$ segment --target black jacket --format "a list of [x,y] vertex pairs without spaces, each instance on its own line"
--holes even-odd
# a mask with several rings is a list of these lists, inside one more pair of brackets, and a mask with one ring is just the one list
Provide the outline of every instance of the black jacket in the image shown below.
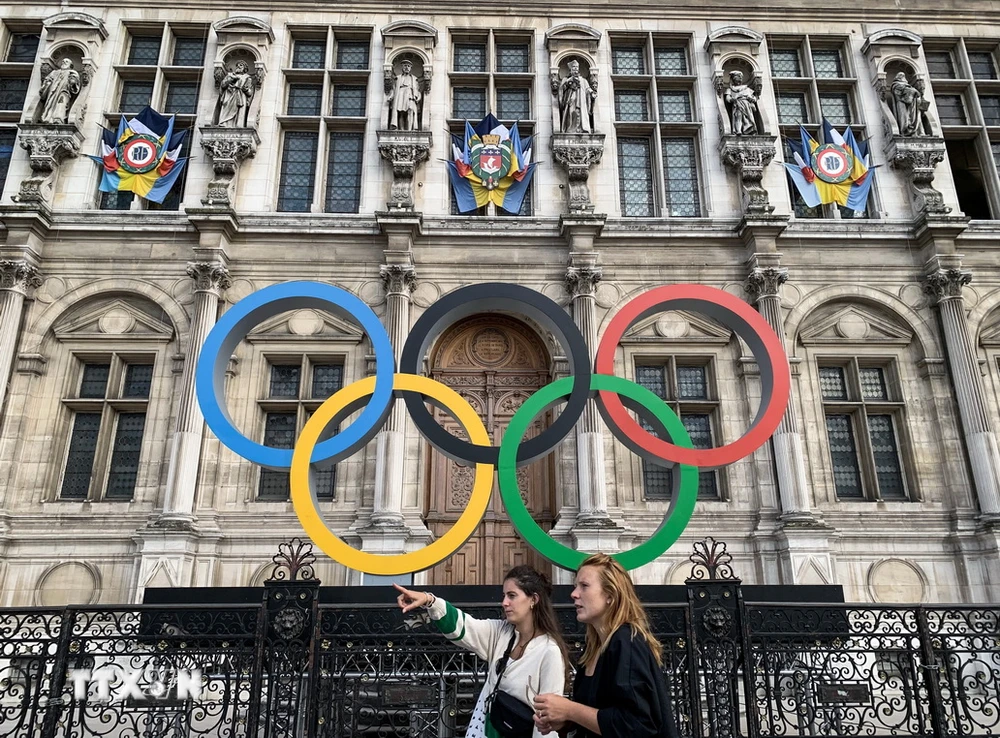
[[[624,625],[612,635],[606,649],[598,660],[592,677],[586,677],[584,666],[578,669],[574,683],[573,700],[598,709],[598,720],[603,738],[678,738],[677,728],[663,674],[644,638],[634,634],[630,625]],[[578,727],[575,738],[590,738],[595,734]]]

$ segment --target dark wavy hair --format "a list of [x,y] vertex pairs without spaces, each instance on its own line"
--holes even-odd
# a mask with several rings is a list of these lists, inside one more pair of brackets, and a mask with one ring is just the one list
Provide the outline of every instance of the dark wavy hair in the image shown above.
[[561,633],[561,629],[552,602],[552,584],[547,576],[528,565],[519,565],[512,568],[504,577],[503,581],[513,580],[519,588],[529,597],[537,595],[539,599],[537,605],[533,608],[535,631],[546,634],[552,638],[558,646],[562,656],[564,665],[569,665],[569,654]]

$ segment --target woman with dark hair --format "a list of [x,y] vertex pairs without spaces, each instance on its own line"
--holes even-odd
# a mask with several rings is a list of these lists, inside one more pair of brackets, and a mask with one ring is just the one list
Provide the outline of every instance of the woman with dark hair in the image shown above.
[[[533,695],[544,692],[563,694],[568,657],[551,599],[552,588],[548,578],[530,566],[522,565],[510,570],[504,578],[502,604],[505,620],[477,620],[444,600],[428,592],[413,591],[394,584],[400,594],[396,600],[404,613],[424,607],[437,629],[450,640],[472,651],[490,664],[486,681],[473,712],[466,738],[499,738],[512,733],[501,731],[489,718],[496,699],[495,691],[504,692],[522,703],[524,712],[530,715]],[[526,718],[528,727],[524,735],[541,736],[537,726],[531,727],[530,718]]]
[[652,634],[648,618],[625,568],[607,554],[594,554],[586,559],[577,571],[575,587],[571,594],[579,621],[586,624],[585,648],[576,674],[572,701],[558,693],[540,694],[534,699],[536,727],[544,734],[576,728],[575,738],[677,738],[678,733],[662,671],[662,646]]

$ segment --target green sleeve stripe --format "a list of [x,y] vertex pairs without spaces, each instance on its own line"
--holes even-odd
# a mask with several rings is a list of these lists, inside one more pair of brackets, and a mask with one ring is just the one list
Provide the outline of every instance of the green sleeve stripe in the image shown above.
[[[445,602],[446,610],[444,617],[434,623],[441,633],[446,634],[454,632],[457,627],[460,614],[460,611],[449,602]],[[462,629],[464,634],[464,626]]]

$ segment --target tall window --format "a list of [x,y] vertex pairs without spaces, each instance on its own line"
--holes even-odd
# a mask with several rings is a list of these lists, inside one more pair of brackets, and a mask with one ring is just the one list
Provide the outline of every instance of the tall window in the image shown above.
[[79,383],[76,392],[62,403],[73,413],[72,428],[60,490],[61,499],[81,499],[132,500],[140,465],[141,449],[153,374],[152,359],[128,358],[116,354],[104,359],[87,359],[81,363]]
[[[790,141],[800,141],[799,124],[803,125],[816,140],[821,140],[821,122],[824,117],[841,132],[849,124],[858,140],[866,139],[866,128],[861,117],[856,78],[844,39],[820,36],[798,37],[769,36],[768,41],[771,72],[781,135],[785,141],[785,161],[794,162]],[[832,205],[808,208],[789,179],[788,183],[794,207],[795,216],[799,218],[841,218],[868,217],[873,208],[869,205],[868,212],[855,216],[854,211]]]
[[[306,356],[290,360],[274,359],[270,364],[266,398],[259,402],[264,418],[264,444],[279,448],[293,448],[301,429],[322,402],[343,386],[343,364],[331,360]],[[288,500],[290,492],[288,473],[261,469],[259,485],[259,500]],[[318,498],[333,499],[335,494],[335,467],[315,473],[315,491]]]
[[903,423],[905,406],[899,393],[899,388],[892,365],[872,365],[854,358],[842,363],[825,363],[819,366],[820,385],[836,494],[841,500],[908,500],[909,496],[900,450],[900,429]]
[[659,214],[670,217],[698,217],[702,209],[699,180],[697,140],[701,125],[695,119],[694,89],[695,77],[691,74],[687,39],[647,35],[612,37],[612,76],[614,88],[614,110],[619,172],[619,189],[621,212],[624,217],[653,217]]
[[[164,26],[145,26],[128,28],[123,63],[117,67],[120,84],[115,112],[107,117],[106,126],[116,130],[121,116],[132,117],[148,105],[166,115],[176,114],[175,129],[193,129],[196,122],[200,88],[204,66],[207,29],[168,25]],[[187,172],[186,168],[162,204],[135,197],[131,192],[100,193],[100,208],[108,210],[126,210],[143,208],[154,210],[179,210],[183,198]],[[185,139],[181,157],[190,156],[191,132]]]
[[965,214],[975,219],[994,219],[1000,217],[1000,180],[996,171],[1000,158],[1000,83],[998,79],[997,44],[980,40],[960,39],[957,43],[925,41],[925,55],[939,119],[941,124],[960,207]]
[[2,29],[3,33],[0,39],[4,52],[0,66],[0,191],[4,186],[14,148],[17,131],[16,124],[20,120],[40,38],[38,29],[28,26],[9,26],[5,24]]
[[[529,137],[535,129],[535,108],[532,96],[534,81],[534,73],[531,35],[491,32],[476,34],[457,33],[453,36],[451,69],[449,74],[451,89],[451,107],[449,127],[452,133],[460,137],[464,136],[466,119],[475,124],[490,112],[508,128],[517,121],[521,138]],[[531,215],[533,211],[533,193],[530,187],[518,213],[510,213],[492,205],[481,208],[478,214],[509,215]],[[452,195],[451,214],[459,214]]]
[[[715,429],[718,413],[718,399],[711,386],[710,369],[706,363],[691,363],[687,357],[670,357],[636,364],[636,382],[653,392],[667,403],[679,416],[692,441],[695,448],[712,448],[715,444]],[[643,478],[646,500],[669,500],[672,495],[674,470],[643,461]],[[718,499],[720,495],[717,471],[702,471],[699,476],[698,497],[702,499]],[[644,428],[652,430],[643,419]]]
[[289,212],[313,212],[356,213],[360,209],[368,82],[370,75],[370,39],[368,34],[358,35],[357,30],[319,29],[294,29],[290,66],[284,70],[286,85],[285,115],[278,117],[284,128],[277,210]]

